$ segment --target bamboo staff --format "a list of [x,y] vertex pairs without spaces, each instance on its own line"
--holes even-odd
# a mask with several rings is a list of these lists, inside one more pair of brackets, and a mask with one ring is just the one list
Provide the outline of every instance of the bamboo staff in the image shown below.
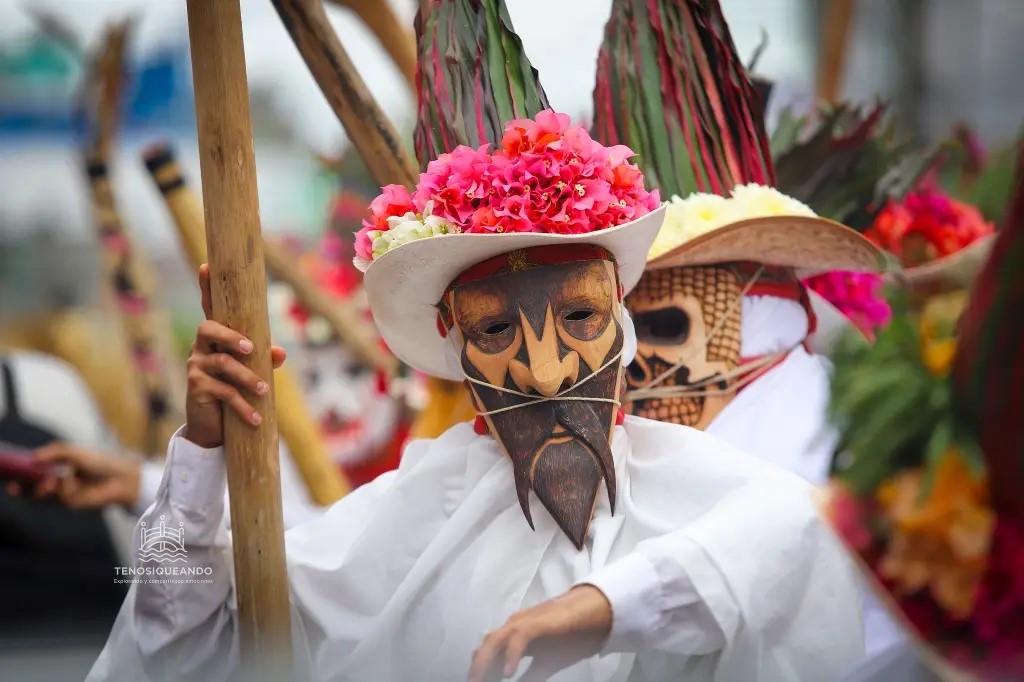
[[402,25],[388,0],[329,0],[334,4],[352,10],[372,32],[387,52],[405,79],[410,89],[415,93],[416,87],[415,77],[417,58],[415,36],[411,29]]
[[183,420],[181,395],[171,378],[168,352],[171,346],[168,330],[153,306],[151,271],[144,258],[134,247],[116,205],[109,175],[108,164],[117,126],[118,110],[122,97],[124,60],[129,24],[125,21],[108,28],[103,45],[95,57],[85,85],[86,96],[83,103],[92,115],[93,134],[85,162],[94,220],[103,248],[106,273],[117,301],[128,348],[131,358],[128,364],[135,369],[141,399],[147,416],[145,434],[139,442],[123,443],[151,457],[164,452],[170,439]]
[[[188,20],[214,319],[252,339],[255,349],[245,363],[269,383],[273,384],[263,251],[239,0],[187,0]],[[289,597],[286,569],[274,394],[272,390],[265,396],[248,395],[264,419],[254,428],[229,409],[224,411],[224,436],[232,526],[241,659],[246,679],[284,680],[292,678]]]
[[[274,371],[275,395],[280,433],[314,502],[322,506],[333,504],[350,490],[350,486],[337,466],[331,463],[318,432],[317,426],[310,416],[298,382],[288,366],[283,366]],[[195,193],[187,183],[171,148],[163,143],[151,147],[144,152],[144,161],[171,214],[191,265],[195,270],[208,259],[203,213]],[[265,245],[264,252],[268,269],[272,270],[268,255],[269,245]]]
[[817,91],[818,99],[831,104],[838,100],[844,69],[855,6],[855,0],[827,0],[825,4],[820,39],[820,47],[817,80]]
[[145,406],[141,400],[131,400],[138,395],[133,392],[137,387],[132,375],[124,371],[127,355],[122,336],[111,340],[103,319],[96,319],[95,313],[80,309],[66,309],[52,313],[5,321],[0,326],[0,345],[41,352],[59,358],[73,367],[90,391],[106,425],[111,428],[119,444],[137,451],[145,438],[147,422]]

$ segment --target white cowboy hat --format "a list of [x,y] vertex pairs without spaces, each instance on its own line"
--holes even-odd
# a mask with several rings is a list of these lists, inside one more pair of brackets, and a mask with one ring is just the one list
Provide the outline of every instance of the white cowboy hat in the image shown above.
[[432,376],[457,381],[464,379],[446,362],[446,344],[451,343],[441,336],[437,328],[437,306],[446,288],[465,270],[492,257],[520,249],[552,245],[596,245],[612,253],[616,260],[621,282],[627,293],[634,288],[644,271],[648,252],[663,222],[665,209],[664,204],[639,219],[614,227],[582,234],[558,234],[529,232],[492,234],[472,233],[451,234],[414,240],[392,249],[371,261],[364,274],[364,284],[377,328],[390,349],[403,362]]

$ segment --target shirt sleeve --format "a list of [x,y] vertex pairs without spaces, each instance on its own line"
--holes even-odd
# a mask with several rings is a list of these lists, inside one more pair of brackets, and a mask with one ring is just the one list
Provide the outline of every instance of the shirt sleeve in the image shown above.
[[[142,533],[164,525],[181,531],[186,557],[179,563],[159,563],[145,562],[140,554],[135,557],[134,571],[167,566],[195,573],[182,579],[165,580],[163,575],[137,574],[102,655],[89,678],[90,682],[129,679],[175,679],[219,682],[229,679],[238,663],[237,623],[232,552],[226,500],[226,472],[222,448],[203,449],[178,434],[170,442],[167,460],[152,506],[144,513],[136,533],[136,548],[143,548]],[[307,586],[300,596],[290,584],[296,679],[305,679],[312,662],[311,647],[315,638],[304,617],[308,603],[318,603],[330,596],[318,587]],[[348,527],[359,527],[359,521],[372,514],[394,481],[393,471],[341,499],[327,512]],[[308,538],[323,538],[315,520],[286,533],[290,576],[301,573],[292,555]]]
[[135,516],[142,516],[155,501],[163,478],[164,470],[164,461],[141,460],[140,468],[139,496],[132,510]]
[[698,593],[686,570],[687,556],[701,551],[697,545],[680,534],[664,536],[656,542],[641,543],[635,551],[597,571],[584,581],[600,590],[611,603],[613,618],[612,627],[603,649],[603,653],[661,650],[691,655],[713,653],[726,645],[726,636],[712,612]]
[[[135,535],[139,554],[134,558],[135,580],[132,586],[134,633],[147,676],[157,679],[172,678],[224,680],[237,657],[231,556],[225,516],[226,473],[222,448],[204,449],[180,436],[180,432],[171,439],[165,468],[152,504],[142,516]],[[159,530],[161,526],[171,532],[179,532],[184,551],[173,557],[147,556],[146,535]],[[195,572],[183,579],[155,573],[159,569]]]
[[606,646],[612,651],[651,652],[689,656],[715,654],[716,679],[773,682],[840,678],[865,654],[855,567],[815,509],[809,485],[781,472],[769,482],[752,483],[719,500],[712,508],[683,528],[640,542],[630,554],[594,573],[584,581],[602,590],[612,604],[613,624]]

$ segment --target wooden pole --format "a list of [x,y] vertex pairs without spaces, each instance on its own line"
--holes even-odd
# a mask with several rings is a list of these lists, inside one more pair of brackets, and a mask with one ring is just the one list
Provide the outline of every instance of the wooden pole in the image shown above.
[[353,65],[330,24],[320,0],[272,0],[280,17],[328,102],[345,129],[349,139],[359,152],[379,185],[400,184],[411,188],[416,184],[418,177],[417,165],[404,147],[390,122],[381,110]]
[[[246,359],[247,366],[273,385],[263,246],[261,235],[253,143],[239,0],[187,0],[187,7],[213,311],[216,320],[245,335],[256,348]],[[260,426],[250,426],[231,410],[224,409],[224,435],[234,553],[235,588],[238,611],[240,653],[244,679],[284,680],[292,678],[289,595],[286,570],[274,394],[272,389],[266,396],[246,395],[263,417]]]
[[825,0],[821,27],[819,58],[817,80],[817,93],[818,99],[830,104],[836,102],[839,98],[855,7],[855,0]]
[[[333,504],[352,489],[337,466],[332,463],[325,449],[316,424],[310,416],[297,379],[287,365],[274,370],[275,397],[280,435],[284,441],[313,501],[322,506]],[[144,161],[173,218],[190,264],[196,269],[207,260],[204,218],[198,199],[185,178],[171,148],[163,143],[151,147],[144,152]]]
[[404,77],[410,89],[415,93],[416,89],[415,79],[417,56],[415,36],[410,27],[402,25],[388,0],[330,0],[333,4],[351,9],[374,34]]

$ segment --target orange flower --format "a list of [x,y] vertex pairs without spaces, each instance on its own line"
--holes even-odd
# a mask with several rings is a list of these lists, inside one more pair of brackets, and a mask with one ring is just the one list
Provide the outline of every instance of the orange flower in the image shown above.
[[937,603],[955,617],[964,618],[971,614],[979,582],[985,569],[996,517],[988,507],[986,481],[972,476],[961,453],[954,448],[949,448],[938,467],[928,498],[920,499],[924,475],[920,470],[902,473],[884,483],[877,492],[878,501],[891,521],[891,536],[887,550],[878,567],[879,573],[894,584],[898,593],[908,594],[927,588]]

